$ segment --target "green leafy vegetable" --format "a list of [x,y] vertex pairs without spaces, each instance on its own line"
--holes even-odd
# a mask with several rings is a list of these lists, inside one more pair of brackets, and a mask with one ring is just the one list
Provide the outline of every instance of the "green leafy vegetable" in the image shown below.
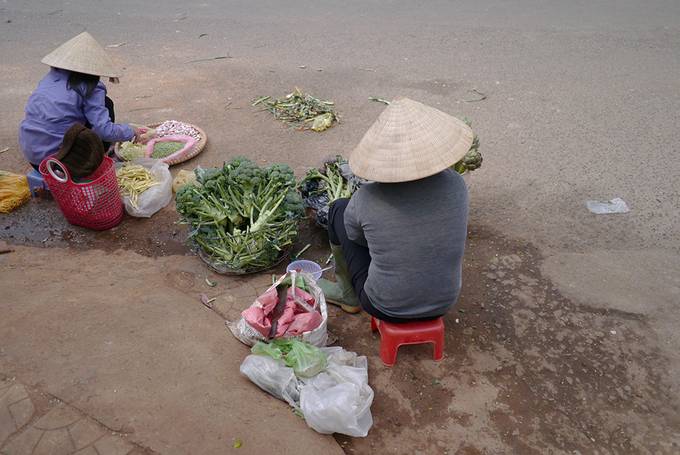
[[119,148],[118,155],[125,161],[131,161],[135,159],[145,157],[146,146],[128,141],[120,143]]
[[235,271],[250,271],[267,268],[276,262],[284,248],[292,244],[297,235],[297,222],[304,212],[301,198],[296,190],[296,181],[292,170],[288,165],[274,164],[266,168],[261,168],[247,158],[237,157],[220,168],[198,169],[194,172],[202,186],[190,185],[182,187],[176,194],[177,210],[183,221],[193,227],[190,236],[217,265],[225,266]]
[[[457,172],[461,174],[465,173],[467,171],[473,171],[481,167],[483,159],[481,154],[478,149],[480,145],[479,138],[476,133],[473,136],[473,141],[469,150],[462,159],[453,165],[453,169]],[[471,121],[467,119],[463,119],[468,126],[471,126]]]
[[312,377],[326,369],[327,365],[327,355],[317,347],[303,341],[293,338],[279,338],[274,340],[270,343],[258,342],[251,348],[252,354],[269,356],[275,359],[282,359],[287,366],[292,368],[297,376],[302,377]]
[[160,141],[155,143],[152,154],[152,158],[160,159],[168,156],[182,149],[186,144],[182,142],[174,141]]
[[306,182],[316,180],[319,184],[316,190],[316,195],[320,192],[325,192],[329,200],[329,204],[338,199],[343,198],[350,198],[357,188],[352,182],[345,179],[339,167],[347,162],[339,154],[334,161],[325,162],[323,172],[316,168],[310,169],[302,182],[303,185]]

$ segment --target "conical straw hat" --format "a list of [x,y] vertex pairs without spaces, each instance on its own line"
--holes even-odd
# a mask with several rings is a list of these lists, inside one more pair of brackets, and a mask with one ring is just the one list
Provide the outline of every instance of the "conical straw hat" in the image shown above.
[[115,78],[120,77],[120,71],[112,58],[98,42],[87,32],[83,32],[60,46],[42,59],[42,63],[58,68],[69,70],[92,75],[102,76]]
[[470,128],[462,121],[439,110],[407,98],[401,98],[392,102],[380,115],[376,121],[369,129],[351,155],[349,161],[353,173],[362,178],[378,182],[402,182],[416,180],[433,175],[451,166],[464,157],[473,142],[473,134]]

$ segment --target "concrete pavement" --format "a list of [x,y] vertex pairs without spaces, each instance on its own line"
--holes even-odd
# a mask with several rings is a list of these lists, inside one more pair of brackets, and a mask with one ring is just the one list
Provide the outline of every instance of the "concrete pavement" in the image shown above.
[[[217,295],[222,313],[234,319],[270,277],[265,275],[256,280],[231,282],[214,290],[205,286],[206,269],[191,257],[172,256],[155,260],[124,252],[109,254],[98,251],[83,252],[54,249],[17,248],[16,252],[1,256],[3,291],[0,326],[0,364],[4,378],[21,378],[1,384],[11,386],[0,427],[0,453],[15,454],[32,453],[13,448],[39,444],[37,431],[58,430],[42,436],[67,447],[41,453],[71,453],[80,447],[71,428],[80,418],[94,424],[88,442],[113,431],[115,438],[104,439],[128,449],[106,452],[93,442],[98,453],[127,453],[136,448],[149,453],[201,454],[230,453],[236,440],[243,442],[237,453],[261,454],[275,446],[280,453],[293,454],[307,449],[313,453],[342,453],[333,439],[308,429],[303,419],[294,415],[288,405],[264,393],[239,374],[239,365],[249,350],[227,332],[223,318],[203,306],[198,298],[201,291]],[[24,398],[26,385],[65,404],[60,411],[33,412]],[[55,414],[68,414],[59,425],[44,423]],[[12,416],[13,426],[7,416],[6,408]]]

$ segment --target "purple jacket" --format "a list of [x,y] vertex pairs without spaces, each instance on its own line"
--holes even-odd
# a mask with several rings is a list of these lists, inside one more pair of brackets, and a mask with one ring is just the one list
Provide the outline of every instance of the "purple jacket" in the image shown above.
[[135,136],[131,126],[124,124],[115,124],[110,121],[109,114],[105,105],[106,87],[100,81],[87,99],[79,91],[67,88],[68,71],[52,68],[49,72],[39,83],[36,89],[29,98],[25,110],[25,117],[20,126],[19,143],[25,157],[30,163],[38,165],[44,158],[57,152],[61,146],[65,132],[75,123],[90,124],[93,131],[105,142],[129,141]]

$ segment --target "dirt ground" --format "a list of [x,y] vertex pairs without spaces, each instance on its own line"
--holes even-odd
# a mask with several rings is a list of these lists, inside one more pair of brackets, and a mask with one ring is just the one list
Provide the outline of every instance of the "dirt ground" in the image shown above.
[[541,273],[542,256],[533,245],[506,238],[481,226],[472,225],[466,254],[463,292],[458,308],[447,316],[447,356],[439,365],[428,361],[429,349],[402,349],[398,366],[391,370],[381,366],[377,355],[377,338],[364,336],[368,323],[360,317],[348,324],[345,316],[331,327],[339,332],[339,343],[357,351],[371,353],[372,383],[376,391],[375,406],[376,426],[367,439],[338,438],[349,453],[368,453],[382,447],[385,453],[462,454],[495,453],[676,453],[680,448],[678,400],[657,345],[659,341],[644,315],[637,313],[605,309],[589,302],[566,299],[550,280]]
[[[368,317],[331,310],[329,328],[338,345],[369,356],[370,382],[376,393],[373,407],[374,425],[367,438],[335,437],[345,453],[421,453],[426,454],[529,453],[673,453],[680,449],[680,407],[658,338],[647,316],[638,312],[609,309],[592,302],[566,298],[541,270],[545,259],[532,244],[505,237],[472,221],[466,253],[463,292],[458,306],[446,318],[446,357],[441,363],[432,362],[430,347],[402,347],[396,367],[385,368],[378,357],[379,339],[370,333]],[[138,256],[139,265],[150,262],[191,263],[191,267],[168,272],[169,283],[187,297],[188,314],[205,310],[195,297],[201,291],[215,294],[218,299],[214,311],[220,318],[233,320],[269,277],[267,273],[245,278],[222,277],[209,274],[193,255],[178,261],[177,252],[188,253],[179,240],[181,227],[171,227],[176,215],[169,207],[150,222],[126,218],[121,226],[109,232],[94,233],[61,224],[53,206],[22,207],[17,216],[31,218],[36,212],[55,220],[48,241],[42,242],[43,233],[13,229],[10,240],[34,245],[45,258],[64,247],[82,252],[106,246],[111,261]],[[305,256],[319,261],[327,256],[325,233],[309,221],[304,224],[297,248],[309,242],[313,244]],[[201,277],[207,275],[219,283],[218,291],[206,287]],[[235,343],[222,325],[216,336],[225,343]],[[144,431],[137,431],[140,446],[151,450],[152,445],[143,445]],[[92,286],[96,286],[97,278],[91,275]]]

